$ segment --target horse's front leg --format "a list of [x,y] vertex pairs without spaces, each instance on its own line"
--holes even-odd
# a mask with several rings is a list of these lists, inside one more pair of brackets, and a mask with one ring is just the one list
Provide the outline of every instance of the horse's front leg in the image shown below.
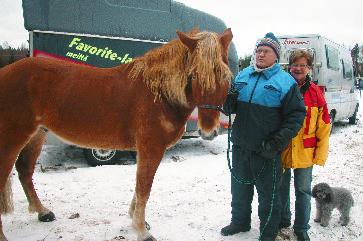
[[138,241],[156,241],[156,239],[150,234],[145,225],[145,210],[146,206],[150,193],[155,173],[159,165],[165,150],[165,148],[148,148],[144,146],[143,149],[138,151],[137,169],[136,180],[136,185],[135,192],[130,208],[129,213],[132,218],[132,223],[137,232],[138,237],[137,238]]

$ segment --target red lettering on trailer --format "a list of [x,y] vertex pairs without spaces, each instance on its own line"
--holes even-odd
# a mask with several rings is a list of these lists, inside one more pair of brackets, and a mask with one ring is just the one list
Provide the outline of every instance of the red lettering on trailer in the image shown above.
[[303,41],[303,40],[286,39],[285,39],[282,44],[287,45],[303,45],[310,44],[310,41],[308,40]]

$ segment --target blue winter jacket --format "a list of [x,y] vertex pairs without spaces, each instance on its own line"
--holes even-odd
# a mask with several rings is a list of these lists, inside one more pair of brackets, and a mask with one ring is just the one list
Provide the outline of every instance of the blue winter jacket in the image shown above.
[[232,142],[252,151],[260,152],[262,147],[262,142],[267,142],[272,141],[277,151],[282,151],[283,149],[299,131],[303,122],[305,115],[305,108],[303,100],[295,80],[291,75],[281,69],[280,65],[276,63],[273,67],[261,72],[256,72],[252,66],[246,68],[239,73],[235,79],[234,86],[238,91],[238,95],[236,109],[236,115],[232,129]]

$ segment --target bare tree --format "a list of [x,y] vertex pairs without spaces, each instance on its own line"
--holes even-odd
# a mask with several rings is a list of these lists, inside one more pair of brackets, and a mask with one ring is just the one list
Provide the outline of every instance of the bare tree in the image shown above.
[[352,49],[351,51],[351,55],[353,63],[353,68],[354,76],[358,76],[358,60],[359,50],[359,46],[360,45],[356,44],[355,45]]
[[4,41],[2,45],[3,49],[9,49],[10,47],[9,43],[6,41]]

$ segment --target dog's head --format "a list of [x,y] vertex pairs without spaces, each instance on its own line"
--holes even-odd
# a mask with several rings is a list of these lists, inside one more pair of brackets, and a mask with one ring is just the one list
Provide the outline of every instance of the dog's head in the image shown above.
[[326,183],[319,183],[314,186],[312,192],[312,196],[318,201],[331,202],[333,198],[333,192],[330,186]]

